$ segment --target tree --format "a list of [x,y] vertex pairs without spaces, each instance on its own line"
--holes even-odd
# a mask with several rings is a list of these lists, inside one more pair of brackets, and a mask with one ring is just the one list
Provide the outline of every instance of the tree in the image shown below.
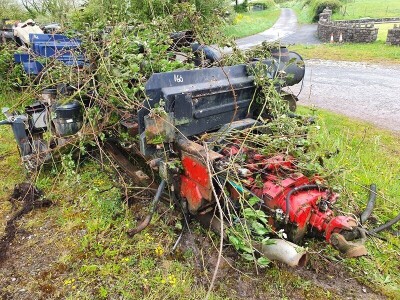
[[0,19],[24,19],[26,16],[22,6],[19,4],[17,0],[1,0],[0,3]]
[[35,18],[40,15],[43,16],[50,16],[54,20],[63,23],[66,18],[66,14],[72,10],[72,9],[76,9],[78,5],[76,0],[68,1],[70,0],[21,0],[23,6],[29,13],[32,18]]

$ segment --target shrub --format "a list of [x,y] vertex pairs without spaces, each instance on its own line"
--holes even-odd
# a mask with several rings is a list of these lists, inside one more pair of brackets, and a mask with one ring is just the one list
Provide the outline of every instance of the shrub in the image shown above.
[[276,6],[276,4],[274,0],[257,0],[253,2],[251,2],[252,7],[253,6],[260,6],[264,9],[268,9]]
[[319,18],[319,14],[327,7],[328,7],[334,12],[338,11],[342,5],[342,3],[338,0],[313,0],[311,1],[310,2],[310,7],[313,14],[313,21],[317,21]]
[[23,83],[24,75],[23,77],[22,66],[19,64],[14,64],[13,58],[13,54],[16,50],[10,45],[0,45],[0,93],[10,91],[14,87],[21,85]]
[[120,22],[125,22],[132,23],[133,18],[145,22],[150,21],[158,17],[164,18],[168,16],[172,13],[177,5],[185,6],[192,5],[197,13],[206,21],[212,18],[217,14],[221,14],[231,9],[229,0],[189,0],[185,1],[177,0],[116,0],[109,1],[97,0],[88,0],[83,9],[76,11],[71,14],[72,22],[75,28],[83,27],[85,23],[91,24],[95,21],[105,21],[109,24],[116,24]]
[[241,4],[237,5],[236,4],[234,8],[235,12],[240,13],[249,11],[248,10],[248,0],[244,0]]

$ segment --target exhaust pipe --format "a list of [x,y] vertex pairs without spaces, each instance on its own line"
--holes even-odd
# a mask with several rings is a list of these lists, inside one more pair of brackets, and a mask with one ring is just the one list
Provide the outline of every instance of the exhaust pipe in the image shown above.
[[[271,242],[271,244],[266,245],[259,243],[254,243],[253,246],[260,254],[271,260],[274,260],[282,262],[292,267],[298,266],[303,267],[305,266],[308,260],[308,256],[305,249],[295,244],[285,240],[281,239],[269,239]],[[215,216],[213,212],[210,212],[205,214],[195,216],[195,217],[205,229],[211,229],[211,230],[221,236],[220,227],[220,220]],[[223,237],[226,242],[228,240],[225,231]]]
[[298,266],[303,267],[307,264],[308,257],[307,253],[305,249],[295,244],[282,239],[269,239],[273,243],[266,245],[260,244],[254,245],[257,250],[264,256],[271,260],[279,261],[284,263],[289,266],[294,267]]

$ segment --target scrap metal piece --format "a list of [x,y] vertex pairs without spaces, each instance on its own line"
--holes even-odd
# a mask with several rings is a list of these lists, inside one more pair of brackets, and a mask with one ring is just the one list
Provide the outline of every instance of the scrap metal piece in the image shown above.
[[333,246],[341,252],[348,258],[357,257],[363,256],[368,254],[367,250],[364,244],[360,243],[356,243],[347,241],[344,236],[338,233],[333,233],[330,238],[330,240]]
[[150,177],[143,173],[143,171],[139,167],[132,164],[127,157],[126,153],[124,153],[122,149],[119,148],[117,144],[108,139],[104,144],[104,148],[109,155],[110,155],[135,183],[140,184],[147,185],[151,184]]
[[155,145],[159,144],[172,142],[175,138],[174,117],[172,113],[159,115],[154,113],[148,115],[144,117],[146,143]]

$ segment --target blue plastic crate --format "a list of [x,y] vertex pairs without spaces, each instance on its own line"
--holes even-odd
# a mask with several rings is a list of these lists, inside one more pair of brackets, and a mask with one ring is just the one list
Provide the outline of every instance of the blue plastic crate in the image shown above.
[[66,61],[85,60],[84,55],[79,52],[75,51],[67,51],[61,55],[57,56],[56,59],[62,61]]
[[14,61],[17,63],[29,62],[31,59],[30,55],[27,53],[15,53],[14,56]]
[[73,59],[69,60],[62,60],[63,63],[68,66],[75,67],[82,67],[86,65],[86,62],[84,60],[80,60]]
[[69,50],[73,50],[79,47],[80,45],[79,43],[71,41],[67,42],[63,41],[50,41],[45,43],[41,42],[36,42],[32,44],[33,49],[35,53],[41,56],[50,57],[59,53],[61,53]]
[[42,71],[43,67],[43,66],[40,62],[34,61],[30,61],[28,62],[23,62],[23,66],[25,71],[28,75],[37,75]]
[[29,35],[29,39],[30,43],[35,43],[39,42],[39,43],[43,42],[56,41],[70,41],[70,39],[64,35],[58,34],[38,34],[30,33]]

